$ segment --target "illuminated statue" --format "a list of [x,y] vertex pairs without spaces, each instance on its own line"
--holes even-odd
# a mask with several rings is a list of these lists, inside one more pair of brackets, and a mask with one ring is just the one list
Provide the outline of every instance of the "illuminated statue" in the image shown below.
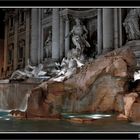
[[49,34],[47,40],[46,39],[44,48],[46,53],[46,57],[51,57],[51,53],[52,49],[51,51],[52,47],[52,33],[50,29]]
[[132,8],[132,10],[131,8],[125,19],[123,25],[125,28],[125,29],[127,36],[127,40],[136,40],[140,39],[140,30],[139,25],[140,27],[139,23],[140,15],[140,9],[136,8]]

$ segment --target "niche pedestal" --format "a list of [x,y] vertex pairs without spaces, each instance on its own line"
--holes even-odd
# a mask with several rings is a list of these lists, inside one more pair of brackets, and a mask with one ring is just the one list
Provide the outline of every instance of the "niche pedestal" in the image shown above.
[[140,67],[140,40],[131,40],[133,41],[129,41],[124,45],[130,47],[134,52],[136,56],[137,62],[137,66]]

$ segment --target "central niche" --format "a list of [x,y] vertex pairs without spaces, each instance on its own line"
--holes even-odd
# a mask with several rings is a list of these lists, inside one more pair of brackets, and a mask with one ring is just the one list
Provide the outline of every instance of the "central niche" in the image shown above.
[[[80,19],[82,25],[84,25],[88,31],[87,38],[87,40],[91,46],[90,48],[86,47],[84,51],[84,52],[87,57],[94,57],[96,53],[97,49],[96,47],[97,45],[97,13],[96,9],[86,8],[72,8],[68,9],[68,15],[70,23],[70,30],[71,32],[72,28],[75,24],[75,19],[78,18]],[[70,36],[70,49],[71,49],[75,47],[73,43],[72,44],[72,39]]]
[[43,30],[43,58],[51,58],[52,56],[52,26],[47,26],[49,27],[44,27]]

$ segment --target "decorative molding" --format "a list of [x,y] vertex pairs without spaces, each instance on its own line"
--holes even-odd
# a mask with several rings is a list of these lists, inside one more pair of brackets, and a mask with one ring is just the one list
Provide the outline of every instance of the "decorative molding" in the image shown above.
[[77,18],[77,17],[81,19],[87,19],[92,18],[97,16],[97,9],[93,8],[95,9],[91,9],[82,11],[78,11],[69,9],[65,9],[61,11],[60,12],[60,16],[64,16],[65,17],[67,15],[74,17],[72,18]]
[[24,32],[26,29],[26,25],[24,23],[22,26],[21,24],[18,28],[18,33]]
[[44,8],[43,10],[42,8],[42,12],[43,18],[44,18],[50,15],[52,15],[52,9],[54,8]]

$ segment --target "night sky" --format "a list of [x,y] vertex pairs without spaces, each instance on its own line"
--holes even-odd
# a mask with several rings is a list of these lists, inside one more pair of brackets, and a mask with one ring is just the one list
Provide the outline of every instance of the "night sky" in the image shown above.
[[4,12],[1,8],[0,10],[0,38],[3,39],[4,39]]

